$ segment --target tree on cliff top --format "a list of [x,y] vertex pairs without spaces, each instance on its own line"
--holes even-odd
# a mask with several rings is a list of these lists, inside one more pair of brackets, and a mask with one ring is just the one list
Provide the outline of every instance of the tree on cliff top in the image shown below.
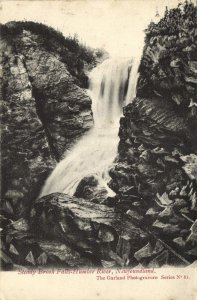
[[146,35],[146,41],[147,41],[152,37],[160,35],[176,35],[185,30],[190,30],[196,27],[196,19],[197,9],[193,2],[189,2],[186,0],[182,5],[180,2],[177,8],[169,9],[166,6],[166,10],[163,18],[157,23],[151,22],[148,27],[145,31]]

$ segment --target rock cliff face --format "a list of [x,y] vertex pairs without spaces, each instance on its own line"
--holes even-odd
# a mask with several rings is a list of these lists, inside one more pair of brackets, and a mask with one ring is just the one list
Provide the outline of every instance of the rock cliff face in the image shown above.
[[[24,213],[24,204],[29,205],[29,201],[34,200],[38,195],[41,187],[57,161],[61,159],[65,151],[70,149],[77,139],[85,133],[93,124],[91,108],[91,100],[87,95],[84,89],[87,80],[84,70],[85,64],[92,68],[91,61],[76,54],[77,41],[65,38],[53,30],[41,24],[12,22],[1,27],[2,37],[2,51],[3,83],[2,87],[3,95],[2,110],[3,114],[2,121],[3,126],[2,135],[2,175],[3,179],[2,190],[3,204],[2,209],[10,216],[15,217]],[[76,60],[80,61],[77,66]],[[74,63],[70,62],[72,57]]]
[[137,92],[137,96],[148,97],[164,97],[168,101],[174,103],[177,110],[181,111],[183,116],[186,117],[194,112],[194,102],[196,102],[196,89],[197,79],[196,74],[197,62],[196,46],[195,42],[196,36],[196,22],[195,18],[196,14],[196,9],[192,3],[170,10],[166,10],[164,17],[156,24],[152,22],[148,27],[146,31],[146,36],[144,49],[140,67],[139,69],[140,75]]
[[[197,215],[196,171],[197,165],[197,143],[196,134],[197,130],[196,115],[197,109],[196,96],[196,47],[193,41],[195,35],[194,30],[195,21],[193,13],[196,9],[191,5],[184,7],[182,13],[175,9],[171,12],[166,12],[165,17],[157,24],[151,24],[148,29],[143,55],[139,69],[140,73],[137,89],[137,98],[124,109],[124,116],[120,121],[120,129],[119,134],[120,138],[119,149],[116,166],[110,172],[112,179],[109,186],[117,193],[116,208],[126,212],[134,219],[140,220],[142,227],[146,228],[159,238],[163,239],[177,251],[183,254],[187,259],[192,260],[196,257],[196,232],[191,235],[191,226],[195,227]],[[173,18],[183,25],[175,26],[169,32],[169,24],[173,23]],[[186,13],[190,14],[191,22],[186,24]]]
[[[186,122],[172,110],[172,107],[159,99],[144,99],[136,98],[134,102],[126,107],[124,113],[125,117],[121,119],[119,151],[118,161],[115,167],[110,173],[112,180],[110,184],[111,188],[117,193],[117,198],[116,209],[123,211],[128,214],[134,219],[138,219],[143,227],[147,228],[159,238],[161,238],[169,244],[185,254],[191,245],[190,227],[197,217],[196,200],[196,181],[192,173],[192,169],[187,167],[186,158],[189,153],[188,149],[192,149],[194,138]],[[197,161],[193,161],[193,167],[194,169]]]

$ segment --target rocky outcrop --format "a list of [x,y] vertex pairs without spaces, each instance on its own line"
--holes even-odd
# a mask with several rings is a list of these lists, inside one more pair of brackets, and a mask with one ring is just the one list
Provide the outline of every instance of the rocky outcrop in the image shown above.
[[69,72],[66,64],[62,63],[59,58],[42,47],[37,48],[37,36],[32,34],[31,32],[23,31],[23,34],[19,38],[20,43],[16,47],[17,53],[21,53],[24,59],[27,72],[31,82],[34,96],[36,103],[38,114],[45,128],[49,142],[56,159],[59,160],[67,149],[70,149],[77,139],[88,129],[92,126],[93,122],[91,110],[91,101],[84,90],[77,85],[74,79]]
[[[112,179],[110,186],[117,194],[118,198],[116,208],[129,214],[134,218],[139,219],[143,227],[149,228],[150,231],[166,241],[172,246],[179,248],[177,244],[177,239],[180,239],[185,246],[185,253],[187,248],[191,244],[196,244],[195,240],[191,243],[190,238],[190,230],[197,217],[196,180],[191,168],[184,163],[184,156],[188,151],[188,147],[192,148],[195,141],[187,123],[184,119],[177,115],[170,105],[160,99],[141,99],[137,98],[134,102],[126,107],[124,111],[124,116],[121,120],[120,134],[119,155],[117,164],[110,172]],[[183,244],[178,250],[182,253]]]
[[2,233],[2,252],[1,254],[4,268],[11,269],[21,269],[21,265],[26,268],[32,267],[36,268],[41,267],[60,267],[68,268],[73,267],[77,268],[84,267],[103,267],[107,268],[116,267],[148,267],[153,268],[176,263],[180,265],[187,265],[190,263],[177,253],[168,245],[161,240],[156,238],[146,230],[142,229],[140,225],[140,219],[134,218],[131,213],[124,214],[104,205],[96,204],[91,201],[67,196],[68,195],[55,193],[44,197],[40,199],[36,200],[30,214],[30,221],[28,222],[23,219],[13,222],[5,227]]
[[44,266],[60,268],[67,268],[74,267],[72,268],[85,267],[92,267],[93,265],[92,261],[86,257],[82,256],[76,251],[64,243],[55,239],[48,239],[43,237],[43,235],[38,236],[36,233],[31,231],[29,224],[26,220],[22,218],[18,220],[9,224],[6,229],[2,234],[1,245],[1,250],[0,254],[1,260],[1,265],[4,270],[25,270],[25,269],[38,267],[43,268]]
[[[164,18],[157,24],[152,23],[147,30],[146,41],[139,71],[140,75],[137,87],[137,98],[124,109],[124,116],[120,121],[120,141],[118,150],[119,154],[115,166],[110,172],[111,178],[110,187],[117,193],[116,200],[116,209],[124,212],[140,222],[141,226],[166,243],[190,262],[195,261],[197,254],[196,245],[197,193],[196,162],[197,146],[196,137],[197,127],[195,91],[196,87],[195,76],[196,57],[195,59],[196,48],[192,43],[195,35],[194,30],[194,6],[189,4],[189,8],[184,8],[179,16],[179,8],[172,11],[167,11]],[[171,30],[169,25],[175,21],[183,22],[186,26],[175,25]],[[191,15],[191,23],[186,27],[188,9]],[[176,14],[178,9],[178,17]]]
[[177,110],[178,110],[186,117],[196,113],[196,88],[197,80],[196,73],[197,61],[195,40],[196,36],[196,7],[191,3],[185,3],[187,4],[171,10],[166,9],[164,17],[157,23],[150,23],[146,31],[146,37],[144,50],[139,70],[140,75],[137,92],[137,96],[148,97],[152,97],[156,96],[163,97],[168,101],[174,103]]
[[193,229],[196,227],[197,211],[197,197],[196,154],[189,154],[189,150],[193,153],[195,146],[195,132],[192,132],[187,122],[174,111],[170,105],[160,99],[141,99],[137,98],[134,102],[126,107],[124,111],[124,116],[121,120],[120,132],[119,155],[115,166],[110,172],[112,179],[109,186],[117,193],[115,205],[116,209],[129,215],[134,221],[138,220],[140,227],[146,229],[173,249],[191,262],[196,259],[196,228],[193,233]]
[[[68,151],[79,137],[83,135],[93,124],[91,108],[91,101],[83,87],[85,87],[85,75],[82,62],[89,64],[78,55],[79,64],[77,66],[74,50],[69,48],[72,39],[67,40],[57,32],[40,24],[20,22],[12,22],[1,27],[2,39],[1,43],[3,75],[2,89],[3,93],[2,110],[3,114],[2,121],[2,193],[3,203],[1,209],[10,217],[16,217],[24,214],[25,209],[29,206],[30,202],[36,198],[45,180],[56,164],[62,157],[67,149]],[[73,41],[73,47],[79,47],[77,41]],[[74,64],[70,62],[69,58],[75,58]]]
[[[82,178],[78,185],[74,194],[75,197],[80,198],[86,199],[90,200],[95,203],[100,204],[108,203],[110,207],[110,203],[111,197],[108,197],[108,192],[106,188],[106,187],[100,185],[97,178],[94,177],[96,176],[88,176],[90,177],[86,177]],[[112,202],[114,202],[113,199]]]

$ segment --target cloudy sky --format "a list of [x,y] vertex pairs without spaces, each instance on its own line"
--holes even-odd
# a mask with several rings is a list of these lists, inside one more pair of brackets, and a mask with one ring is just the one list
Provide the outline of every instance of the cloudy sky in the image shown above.
[[49,1],[33,1],[29,0],[23,1],[8,1],[1,1],[0,19],[2,23],[14,20],[30,20],[45,23],[61,31],[65,36],[76,33],[78,34],[80,40],[87,45],[94,47],[103,47],[113,56],[135,56],[140,53],[143,46],[144,35],[143,30],[151,20],[155,20],[155,15],[157,7],[160,15],[163,15],[166,5],[169,7],[175,7],[179,1],[177,0],[101,0],[61,1],[57,1],[53,0]]

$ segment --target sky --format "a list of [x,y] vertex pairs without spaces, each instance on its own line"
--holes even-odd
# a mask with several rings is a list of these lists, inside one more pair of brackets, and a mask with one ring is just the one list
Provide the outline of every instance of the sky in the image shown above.
[[94,48],[103,48],[109,52],[112,57],[127,57],[140,55],[143,47],[144,35],[144,30],[151,20],[156,20],[155,16],[157,8],[160,16],[164,13],[166,5],[169,7],[176,7],[180,0],[105,0],[57,1],[54,0],[48,1],[41,0],[37,1],[28,0],[24,1],[8,1],[1,1],[0,17],[1,23],[5,23],[9,21],[18,20],[29,20],[43,23],[49,25],[62,32],[65,36],[77,34],[81,42]]

